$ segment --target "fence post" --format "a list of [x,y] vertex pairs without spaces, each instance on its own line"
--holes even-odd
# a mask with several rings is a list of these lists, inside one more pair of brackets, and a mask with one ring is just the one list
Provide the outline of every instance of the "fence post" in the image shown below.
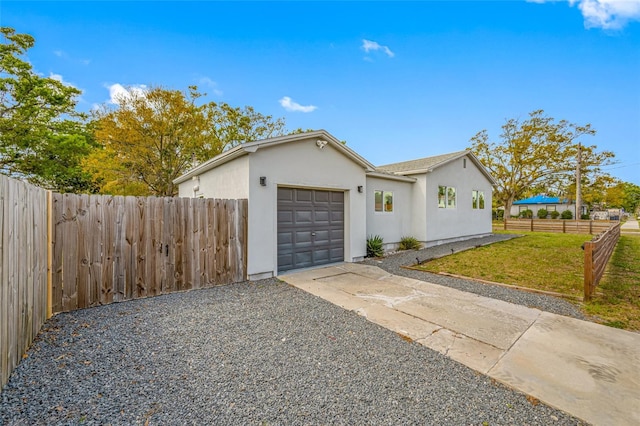
[[563,226],[563,231],[561,232],[566,233],[566,220],[563,220],[562,222]]
[[587,302],[591,300],[593,287],[593,243],[589,241],[584,243],[584,301]]
[[532,217],[530,224],[530,229],[532,233],[534,230],[534,220]]
[[46,243],[47,247],[47,296],[46,319],[52,318],[52,301],[53,293],[52,289],[53,273],[53,246],[52,248],[53,240],[53,195],[52,191],[47,191],[47,204],[46,208],[47,220],[47,239]]
[[503,218],[504,222],[504,230],[507,230],[507,221],[506,214]]

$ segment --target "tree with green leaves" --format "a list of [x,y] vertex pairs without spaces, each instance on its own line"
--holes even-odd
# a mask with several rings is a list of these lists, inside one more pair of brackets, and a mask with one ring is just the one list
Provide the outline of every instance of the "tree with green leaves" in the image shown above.
[[251,107],[240,108],[231,106],[225,103],[199,102],[204,95],[198,92],[197,87],[191,85],[187,92],[156,87],[144,89],[129,90],[118,98],[115,106],[105,105],[95,113],[95,137],[100,146],[84,162],[84,169],[91,174],[102,193],[129,195],[175,196],[178,189],[172,182],[195,165],[242,143],[280,135],[284,133],[284,121],[260,114]]
[[[488,133],[485,129],[472,137],[470,149],[493,176],[497,183],[494,199],[505,207],[505,212],[509,212],[514,201],[521,198],[533,188],[565,188],[575,178],[577,152],[584,136],[596,135],[590,124],[579,125],[563,120],[557,121],[553,118],[546,116],[543,110],[537,110],[530,113],[526,120],[510,119],[502,126],[502,132],[498,141],[490,141]],[[582,145],[582,175],[584,179],[602,174],[600,167],[609,163],[615,154],[607,151],[598,152],[596,145],[588,146]]]
[[32,48],[36,40],[30,35],[16,33],[14,29],[7,27],[0,27],[2,42],[0,46],[0,172],[13,177],[26,179],[36,184],[62,192],[69,191],[82,192],[91,190],[91,179],[80,167],[80,160],[91,150],[91,140],[84,130],[83,121],[84,116],[75,110],[77,99],[81,91],[52,78],[43,77],[34,72],[32,66],[24,57],[28,49]]

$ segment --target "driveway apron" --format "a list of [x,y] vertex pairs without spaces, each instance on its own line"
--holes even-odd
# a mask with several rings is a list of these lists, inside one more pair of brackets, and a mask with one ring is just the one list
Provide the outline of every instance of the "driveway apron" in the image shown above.
[[414,279],[392,275],[377,267],[350,263],[287,274],[279,277],[283,281],[349,310],[355,311],[369,320],[443,354],[471,368],[555,407],[593,424],[640,425],[640,334],[629,332],[554,314]]

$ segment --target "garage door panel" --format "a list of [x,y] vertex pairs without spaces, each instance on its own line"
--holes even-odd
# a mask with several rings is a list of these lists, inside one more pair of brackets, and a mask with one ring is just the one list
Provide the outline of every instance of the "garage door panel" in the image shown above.
[[309,203],[312,201],[313,191],[311,190],[293,189],[296,193],[295,197],[295,201],[298,203]]
[[293,212],[289,210],[279,210],[277,216],[278,224],[283,225],[293,225]]
[[313,212],[310,210],[296,210],[295,213],[295,225],[309,225],[313,223]]
[[294,268],[302,268],[306,267],[313,266],[312,250],[308,250],[306,251],[299,251],[294,254]]
[[294,240],[292,231],[288,231],[284,232],[278,232],[277,237],[277,242],[279,246],[288,245],[290,246],[293,242]]
[[291,188],[278,188],[278,192],[277,197],[278,201],[290,201],[290,202],[294,201],[294,190]]
[[343,248],[334,248],[330,250],[330,259],[332,262],[336,262],[343,261],[344,259],[344,252]]
[[283,271],[320,265],[344,260],[344,194],[340,192],[291,188],[278,188],[278,270]]
[[316,225],[328,225],[329,223],[330,214],[329,210],[316,210],[314,213],[314,221]]
[[294,242],[296,246],[297,247],[301,247],[306,244],[310,245],[312,242],[312,232],[310,231],[295,231],[295,237]]
[[324,231],[316,231],[315,234],[314,238],[314,242],[316,245],[325,244],[329,244],[330,240],[329,235],[330,237],[330,233],[329,229]]
[[333,210],[330,213],[330,219],[332,223],[342,223],[344,220],[344,215],[343,211]]
[[342,229],[332,229],[330,232],[330,239],[333,241],[339,240],[343,240],[344,238],[344,230]]
[[344,201],[344,193],[342,192],[330,192],[330,198],[332,203],[343,203]]
[[321,191],[315,191],[315,195],[314,200],[317,202],[324,203],[328,203],[330,199],[330,194],[329,192]]
[[278,257],[278,267],[282,270],[289,270],[294,268],[293,255],[293,253],[289,253],[287,254],[279,254]]
[[313,258],[314,264],[318,264],[329,263],[330,261],[329,253],[329,249],[318,249],[313,251]]

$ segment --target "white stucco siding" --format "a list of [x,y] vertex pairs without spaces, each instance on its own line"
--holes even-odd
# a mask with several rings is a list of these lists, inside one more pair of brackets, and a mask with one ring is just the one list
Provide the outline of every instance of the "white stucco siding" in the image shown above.
[[[316,138],[287,144],[261,148],[249,155],[249,183],[248,272],[250,276],[259,277],[277,273],[277,187],[282,186],[343,191],[345,195],[345,260],[350,261],[363,257],[366,253],[366,194],[357,192],[357,186],[365,186],[365,169],[329,145],[321,149],[316,146]],[[266,186],[260,186],[260,176],[266,177]]]
[[[386,245],[391,245],[393,249],[403,236],[414,236],[412,228],[412,196],[414,183],[397,181],[374,177],[366,176],[366,210],[367,236],[378,235],[382,237]],[[378,190],[393,193],[393,212],[375,211],[375,191]]]
[[[492,233],[492,214],[492,184],[468,157],[463,157],[437,168],[432,172],[426,174],[426,216],[425,221],[427,229],[426,242],[430,243]],[[456,208],[438,208],[438,190],[439,186],[455,187],[456,191]],[[484,209],[472,209],[472,194],[473,190],[484,191],[485,203]],[[466,167],[464,167],[464,159],[466,159]]]
[[[197,180],[191,179],[181,183],[179,186],[179,196],[184,197],[196,197],[226,199],[245,199],[249,198],[249,155],[241,157],[198,175]],[[199,190],[194,192],[194,185],[199,185]]]
[[411,236],[412,236],[422,242],[427,241],[427,223],[426,219],[427,215],[427,178],[425,174],[411,176],[416,179],[412,189],[412,217]]

